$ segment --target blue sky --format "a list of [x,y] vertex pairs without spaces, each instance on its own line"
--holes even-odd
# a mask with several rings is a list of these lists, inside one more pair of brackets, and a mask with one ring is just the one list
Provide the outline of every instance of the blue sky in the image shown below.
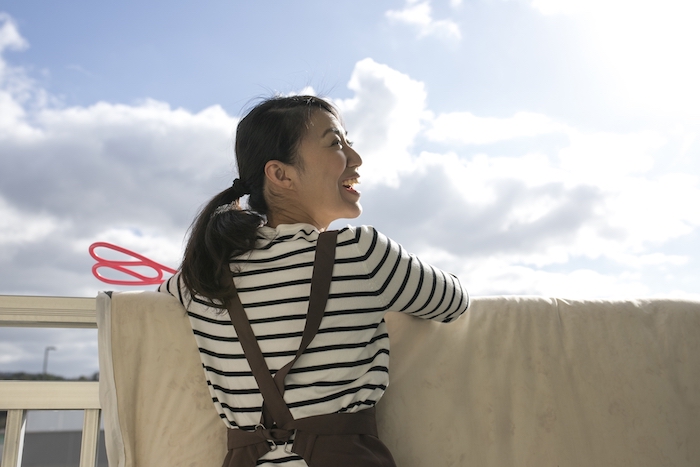
[[[187,227],[201,204],[232,181],[232,137],[238,117],[255,99],[277,93],[317,92],[332,99],[343,112],[349,133],[365,162],[361,170],[364,214],[352,223],[372,224],[417,254],[458,275],[473,295],[522,294],[579,298],[700,297],[700,115],[699,8],[694,1],[564,0],[262,1],[258,2],[184,1],[116,2],[5,0],[0,4],[0,294],[91,296],[109,287],[92,278],[87,247],[95,241],[111,241],[176,268]],[[96,372],[93,336],[55,330],[37,338],[30,330],[0,330],[0,371],[41,369],[44,341],[53,339],[55,371],[65,375]]]

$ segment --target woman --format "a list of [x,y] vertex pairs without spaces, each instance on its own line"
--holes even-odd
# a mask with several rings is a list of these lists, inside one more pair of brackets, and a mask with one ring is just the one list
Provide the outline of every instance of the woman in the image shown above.
[[[390,466],[394,463],[385,447],[376,438],[373,409],[388,385],[389,343],[383,315],[390,310],[449,323],[466,310],[469,298],[457,279],[426,264],[371,227],[347,227],[333,233],[323,233],[334,219],[358,217],[361,212],[358,169],[363,161],[349,142],[337,110],[327,101],[311,96],[270,98],[253,108],[238,124],[235,149],[240,176],[232,185],[212,199],[193,224],[180,273],[162,285],[160,290],[176,296],[187,309],[214,403],[229,432],[229,454],[224,465],[236,465],[238,455],[266,466],[367,465]],[[320,306],[322,318],[312,341],[299,345],[315,332],[307,330],[307,311],[311,322],[310,283],[322,280],[320,242],[331,244],[328,296]],[[257,343],[264,359],[263,369],[253,373],[253,353]],[[339,425],[356,426],[359,419],[370,420],[372,427],[339,429]],[[249,326],[253,342],[246,344],[241,326]],[[277,376],[278,394],[267,380],[270,373]],[[240,208],[239,198],[248,194],[249,209]],[[281,394],[282,407],[272,407]],[[310,420],[315,428],[299,428]],[[242,307],[233,306],[238,296]]]

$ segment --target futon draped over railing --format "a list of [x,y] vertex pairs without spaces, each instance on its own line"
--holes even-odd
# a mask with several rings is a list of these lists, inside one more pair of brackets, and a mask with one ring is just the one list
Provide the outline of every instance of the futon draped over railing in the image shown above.
[[[605,301],[506,296],[474,298],[467,313],[452,324],[441,324],[390,312],[387,316],[391,342],[391,384],[377,408],[380,437],[390,447],[399,466],[555,466],[628,465],[656,467],[660,465],[700,466],[700,375],[700,302],[658,299]],[[226,430],[212,404],[188,319],[182,306],[170,296],[151,292],[98,296],[101,390],[108,453],[111,466],[174,465],[220,465],[226,453]]]

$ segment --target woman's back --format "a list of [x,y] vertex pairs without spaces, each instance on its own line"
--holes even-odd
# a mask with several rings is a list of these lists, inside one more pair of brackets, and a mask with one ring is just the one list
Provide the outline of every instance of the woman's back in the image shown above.
[[[388,385],[389,342],[383,318],[386,311],[404,311],[442,321],[451,321],[466,309],[468,300],[455,278],[435,270],[407,253],[397,244],[370,227],[347,227],[339,232],[335,264],[328,303],[317,335],[285,380],[285,399],[295,419],[328,413],[353,412],[374,406]],[[238,292],[268,366],[273,373],[292,359],[299,345],[305,323],[315,246],[319,233],[314,227],[306,224],[284,224],[275,228],[261,227],[258,248],[232,261]],[[161,287],[182,300],[188,311],[215,406],[228,426],[251,430],[260,422],[262,398],[226,312],[210,306],[207,300],[195,297],[192,301],[182,285],[177,291],[176,277]]]

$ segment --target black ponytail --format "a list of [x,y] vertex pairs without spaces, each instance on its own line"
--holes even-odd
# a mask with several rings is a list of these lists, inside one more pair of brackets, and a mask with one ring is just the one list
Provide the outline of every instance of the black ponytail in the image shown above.
[[[228,270],[231,258],[241,255],[254,249],[257,238],[257,230],[264,222],[269,209],[265,194],[265,166],[269,160],[277,160],[286,164],[294,165],[298,163],[296,155],[299,144],[306,131],[313,112],[320,109],[340,117],[336,109],[329,102],[314,96],[290,96],[267,99],[256,106],[238,123],[235,146],[239,177],[232,186],[215,196],[201,211],[192,224],[181,268],[182,279],[192,295],[198,295],[213,300],[224,301],[232,292],[232,284],[227,284]],[[249,194],[248,203],[249,209],[242,209],[239,200],[244,194]]]
[[[239,202],[234,187],[230,187],[217,195],[204,207],[191,226],[190,235],[185,251],[182,267],[182,277],[186,287],[194,294],[223,301],[231,292],[230,287],[225,287],[222,279],[227,278],[230,258],[254,249],[258,229],[264,222],[264,217],[253,211],[240,209]],[[229,208],[217,214],[222,207]]]

